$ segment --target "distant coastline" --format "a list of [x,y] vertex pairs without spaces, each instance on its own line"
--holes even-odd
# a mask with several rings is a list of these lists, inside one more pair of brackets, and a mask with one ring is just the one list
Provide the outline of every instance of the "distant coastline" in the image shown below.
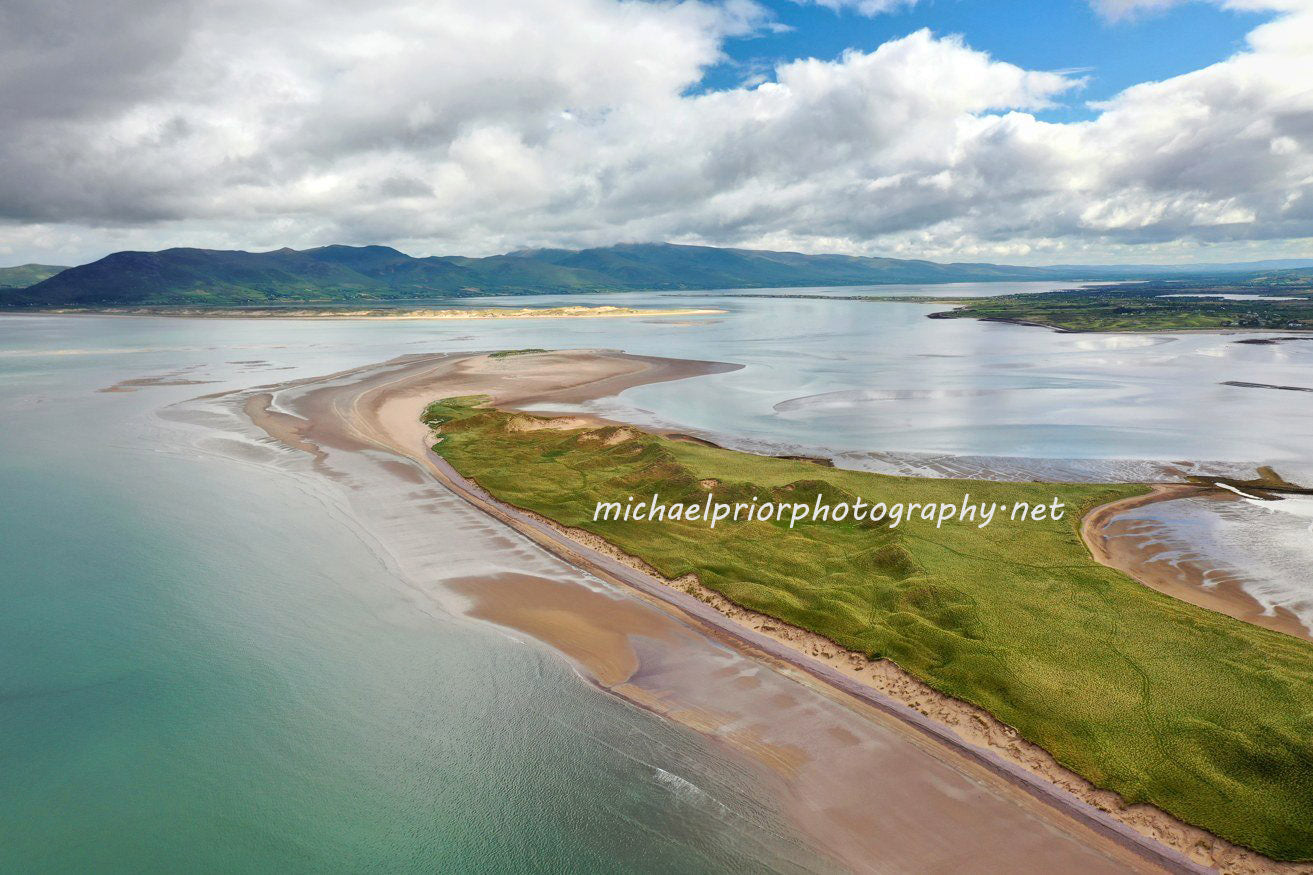
[[320,309],[301,307],[284,309],[274,308],[145,307],[109,308],[64,308],[19,311],[18,315],[89,315],[209,318],[353,319],[410,320],[614,318],[637,317],[657,317],[724,314],[726,310],[711,308],[636,308],[607,305],[594,306],[572,305],[546,308],[541,307],[448,309],[410,308],[405,309],[373,308],[342,308]]
[[372,308],[380,302],[432,302],[444,299],[493,296],[637,291],[674,292],[827,287],[1003,282],[1191,282],[1230,291],[1234,285],[1257,284],[1280,293],[1308,280],[1312,267],[1268,267],[1266,262],[1228,265],[1136,266],[1053,265],[1040,267],[757,250],[651,243],[574,250],[529,250],[476,258],[456,256],[412,257],[391,247],[330,245],[300,251],[289,249],[261,252],[175,248],[154,252],[120,251],[90,263],[64,268],[41,265],[0,268],[0,307],[18,309],[64,307],[309,307]]
[[1086,286],[1079,289],[945,302],[955,309],[928,314],[931,319],[971,319],[1047,328],[1066,333],[1102,332],[1259,331],[1296,332],[1313,330],[1313,280],[1307,271],[1290,271],[1285,273],[1242,278],[1213,278],[1191,281],[1155,281],[1127,284]]

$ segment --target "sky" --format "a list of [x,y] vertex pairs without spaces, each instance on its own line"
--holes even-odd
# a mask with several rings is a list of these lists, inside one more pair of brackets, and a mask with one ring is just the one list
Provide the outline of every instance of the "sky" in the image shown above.
[[479,0],[2,0],[0,21],[0,263],[83,263],[117,250],[188,246],[257,250],[337,244],[391,244],[409,253],[482,255],[538,246],[578,247],[653,241],[1017,264],[1170,263],[1313,257],[1313,0]]

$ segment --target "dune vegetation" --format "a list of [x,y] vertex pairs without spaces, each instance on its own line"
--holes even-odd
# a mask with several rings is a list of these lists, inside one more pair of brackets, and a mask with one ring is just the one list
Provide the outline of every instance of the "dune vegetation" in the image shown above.
[[[1079,519],[1091,507],[1144,492],[1144,486],[968,481],[892,477],[835,469],[805,461],[750,455],[617,427],[559,429],[539,418],[482,407],[480,397],[434,402],[423,416],[440,434],[434,449],[464,475],[508,503],[597,534],[672,579],[691,574],[740,605],[824,635],[845,648],[896,663],[936,689],[984,708],[1090,781],[1133,802],[1150,802],[1195,825],[1281,860],[1313,860],[1313,645],[1163,596],[1092,560],[1078,533]],[[985,528],[912,519],[895,528],[884,522],[739,522],[710,528],[703,522],[593,521],[595,504],[659,493],[663,502],[696,502],[710,490],[722,501],[845,501],[960,502],[964,496],[1005,506],[1063,501],[1068,511],[1062,520],[996,520]]]

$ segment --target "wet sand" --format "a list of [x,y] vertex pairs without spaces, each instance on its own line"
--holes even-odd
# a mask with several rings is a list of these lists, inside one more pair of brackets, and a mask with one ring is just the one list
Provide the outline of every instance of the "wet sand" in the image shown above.
[[380,449],[412,461],[480,509],[570,563],[616,585],[613,591],[521,575],[439,576],[442,587],[463,597],[469,613],[549,644],[570,658],[592,681],[638,705],[715,738],[769,767],[786,790],[782,797],[794,819],[822,847],[855,870],[1092,871],[1189,870],[1188,856],[1231,871],[1267,871],[1270,863],[1144,806],[1125,806],[1071,775],[1040,778],[1043,756],[977,709],[935,695],[887,663],[857,664],[831,644],[707,601],[663,581],[480,494],[427,449],[429,434],[417,415],[431,399],[458,394],[491,394],[499,404],[586,400],[632,385],[711,372],[723,366],[581,351],[493,360],[484,356],[414,357],[302,385],[293,402],[270,409],[277,392],[247,396],[246,412],[273,437],[311,453],[328,446],[355,451]]
[[1117,569],[1150,588],[1194,605],[1225,614],[1251,624],[1312,641],[1313,635],[1293,613],[1280,607],[1269,613],[1260,602],[1245,591],[1242,580],[1198,561],[1160,562],[1164,534],[1158,526],[1143,520],[1120,519],[1121,514],[1158,503],[1190,497],[1205,497],[1220,500],[1235,500],[1233,496],[1221,490],[1191,485],[1161,484],[1153,487],[1152,493],[1115,502],[1095,508],[1082,521],[1082,535],[1094,558],[1102,564]]
[[196,369],[196,365],[162,374],[138,378],[124,379],[112,385],[96,390],[101,393],[121,393],[134,392],[142,388],[161,386],[199,385],[214,382],[210,380],[199,380],[191,378],[187,375]]

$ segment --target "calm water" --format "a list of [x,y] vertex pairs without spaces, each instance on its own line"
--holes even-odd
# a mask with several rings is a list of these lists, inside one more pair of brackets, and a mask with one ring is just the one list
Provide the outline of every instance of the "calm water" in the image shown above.
[[[198,395],[322,374],[414,352],[514,347],[607,347],[648,354],[711,358],[747,364],[736,373],[635,389],[608,403],[634,416],[773,447],[1088,459],[1180,459],[1277,464],[1283,472],[1308,476],[1313,395],[1219,385],[1225,380],[1312,385],[1313,342],[1254,347],[1216,336],[1138,337],[1063,335],[1011,326],[925,320],[925,305],[696,297],[732,311],[724,316],[631,320],[412,323],[0,317],[0,598],[0,869],[380,869],[715,870],[822,866],[785,827],[744,768],[697,738],[591,688],[552,654],[452,617],[418,594],[331,493],[260,460],[215,451],[217,438],[159,415],[162,408]],[[120,381],[162,377],[164,383],[121,393],[96,392]]]
[[1309,582],[1309,569],[1313,567],[1313,498],[1298,497],[1265,503],[1261,508],[1242,502],[1186,499],[1156,504],[1123,514],[1122,520],[1149,522],[1166,533],[1152,542],[1154,561],[1167,564],[1197,563],[1207,570],[1205,585],[1215,586],[1218,578],[1242,579],[1244,588],[1270,615],[1278,606],[1288,611],[1313,633],[1313,586]]
[[[789,871],[808,858],[734,763],[687,733],[590,687],[553,655],[453,619],[417,596],[343,514],[333,495],[266,465],[238,463],[193,447],[185,431],[153,416],[161,402],[209,387],[156,388],[132,394],[94,393],[128,353],[57,355],[38,363],[6,357],[0,400],[0,489],[5,497],[0,535],[0,778],[0,869],[8,871],[457,871],[538,868],[557,871],[655,870],[718,871],[746,864]],[[253,355],[233,348],[187,350],[179,364]]]
[[[1075,335],[1015,325],[925,319],[938,306],[817,300],[756,299],[700,295],[659,298],[661,303],[715,306],[731,310],[728,316],[702,319],[694,328],[676,319],[621,325],[615,322],[574,326],[566,339],[556,325],[515,334],[542,346],[599,345],[652,354],[712,358],[746,364],[745,369],[699,381],[639,387],[589,407],[633,419],[693,428],[738,446],[843,455],[841,461],[858,466],[870,451],[1105,462],[1147,460],[1276,465],[1283,472],[1313,480],[1313,394],[1225,385],[1229,381],[1313,388],[1313,340],[1267,345],[1236,343],[1248,335]],[[997,285],[959,285],[957,297],[999,292]]]

